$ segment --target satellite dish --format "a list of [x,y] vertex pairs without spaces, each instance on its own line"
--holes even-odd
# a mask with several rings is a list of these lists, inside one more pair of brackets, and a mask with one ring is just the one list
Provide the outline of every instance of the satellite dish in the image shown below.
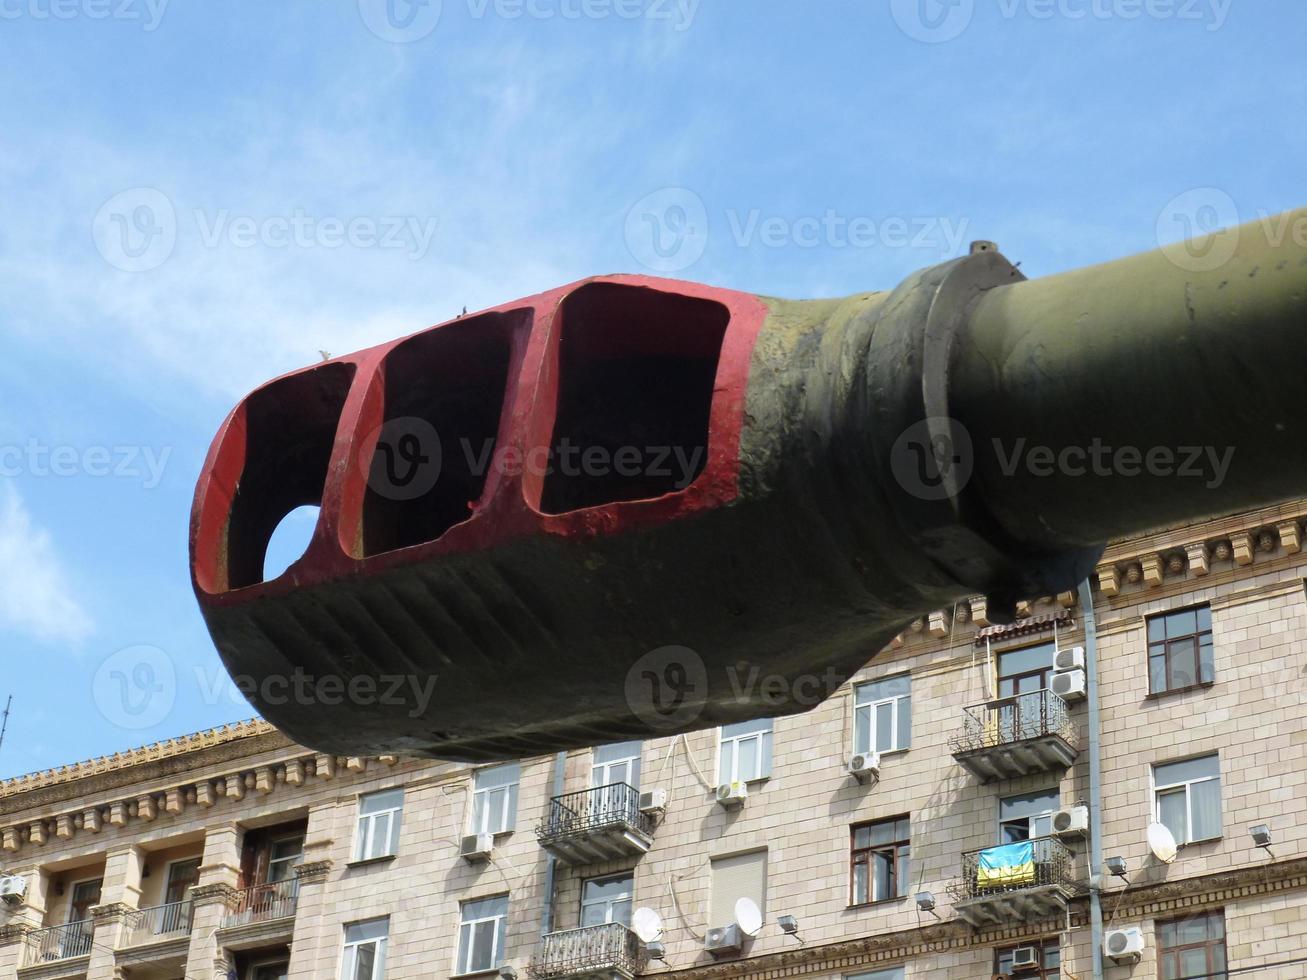
[[661,917],[653,908],[641,907],[632,912],[631,927],[639,939],[646,944],[658,941],[662,937],[663,927],[663,921]]
[[745,897],[737,900],[734,909],[736,922],[743,933],[750,937],[755,937],[761,929],[763,922],[762,914],[756,902],[749,898]]
[[1153,855],[1161,862],[1168,865],[1175,861],[1178,851],[1177,845],[1173,833],[1163,824],[1155,822],[1148,827],[1147,834],[1148,845]]

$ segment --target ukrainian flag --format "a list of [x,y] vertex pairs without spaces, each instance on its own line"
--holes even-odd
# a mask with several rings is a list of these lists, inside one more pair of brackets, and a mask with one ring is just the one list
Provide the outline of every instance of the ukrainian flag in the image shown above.
[[977,880],[977,888],[1011,887],[1032,884],[1036,881],[1034,845],[1031,840],[986,849],[978,854]]

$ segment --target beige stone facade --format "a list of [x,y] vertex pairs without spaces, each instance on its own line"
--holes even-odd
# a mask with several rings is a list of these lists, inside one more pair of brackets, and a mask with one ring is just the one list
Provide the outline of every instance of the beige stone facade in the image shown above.
[[[1034,871],[1022,865],[999,885],[981,886],[975,854],[1023,833],[1000,827],[1000,815],[1035,806],[1012,798],[1057,792],[1056,807],[1071,808],[1089,797],[1088,707],[1039,694],[1000,699],[1000,684],[1031,689],[1049,680],[1014,681],[1015,650],[1085,645],[1084,614],[1072,594],[1031,599],[1014,627],[994,627],[982,598],[922,618],[820,707],[772,724],[769,769],[734,810],[718,804],[719,732],[650,739],[640,747],[639,790],[665,790],[664,809],[641,814],[639,797],[592,789],[592,751],[566,756],[561,805],[554,756],[521,761],[514,808],[487,796],[496,819],[513,809],[512,830],[494,835],[489,859],[465,859],[478,776],[467,766],[393,759],[327,757],[293,744],[263,723],[251,723],[0,784],[0,869],[26,884],[0,908],[0,977],[189,980],[336,977],[384,948],[386,978],[447,977],[478,967],[472,936],[493,948],[491,966],[549,977],[668,973],[683,977],[990,978],[999,968],[996,949],[1060,949],[1061,976],[1091,978],[1089,840],[1052,838],[1044,810],[1027,816]],[[1126,877],[1102,877],[1106,930],[1138,929],[1144,945],[1136,965],[1103,964],[1109,980],[1163,977],[1163,964],[1225,954],[1234,977],[1307,978],[1307,559],[1300,546],[1306,502],[1115,543],[1094,578],[1101,732],[1101,853],[1126,860]],[[1196,607],[1209,609],[1213,674],[1158,694],[1150,674],[1150,618]],[[851,889],[853,826],[906,817],[911,855],[882,901],[855,905]],[[910,731],[910,745],[883,744],[878,780],[858,781],[848,773],[866,681],[910,677],[910,701],[898,701],[903,729],[889,707],[878,732]],[[706,953],[704,939],[733,889],[755,892],[765,923],[738,955]],[[1145,837],[1161,806],[1194,837],[1169,865],[1152,857]],[[371,855],[358,840],[366,809],[395,798],[367,794],[402,788],[398,835],[375,823]],[[658,960],[621,925],[631,907],[653,908],[663,922]],[[1154,766],[1190,760],[1196,781],[1159,793]],[[1268,826],[1270,849],[1256,846],[1249,830]],[[777,925],[785,914],[797,919],[797,939]],[[627,905],[613,876],[630,871]],[[617,922],[582,928],[583,902],[589,916]],[[869,863],[887,868],[886,852],[872,847]],[[933,895],[934,911],[918,908],[921,893]]]

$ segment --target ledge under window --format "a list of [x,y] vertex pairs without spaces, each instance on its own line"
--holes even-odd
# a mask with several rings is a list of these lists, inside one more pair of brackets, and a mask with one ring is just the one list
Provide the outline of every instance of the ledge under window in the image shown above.
[[366,867],[388,863],[394,861],[397,856],[396,854],[387,854],[368,858],[353,860],[346,863],[346,868],[351,868]]

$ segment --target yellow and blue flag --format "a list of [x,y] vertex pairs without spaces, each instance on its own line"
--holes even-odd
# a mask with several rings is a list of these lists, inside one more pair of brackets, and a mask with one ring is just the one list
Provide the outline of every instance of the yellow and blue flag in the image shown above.
[[1036,878],[1033,841],[1024,841],[986,849],[978,854],[977,886],[981,888],[1020,886],[1033,883]]

